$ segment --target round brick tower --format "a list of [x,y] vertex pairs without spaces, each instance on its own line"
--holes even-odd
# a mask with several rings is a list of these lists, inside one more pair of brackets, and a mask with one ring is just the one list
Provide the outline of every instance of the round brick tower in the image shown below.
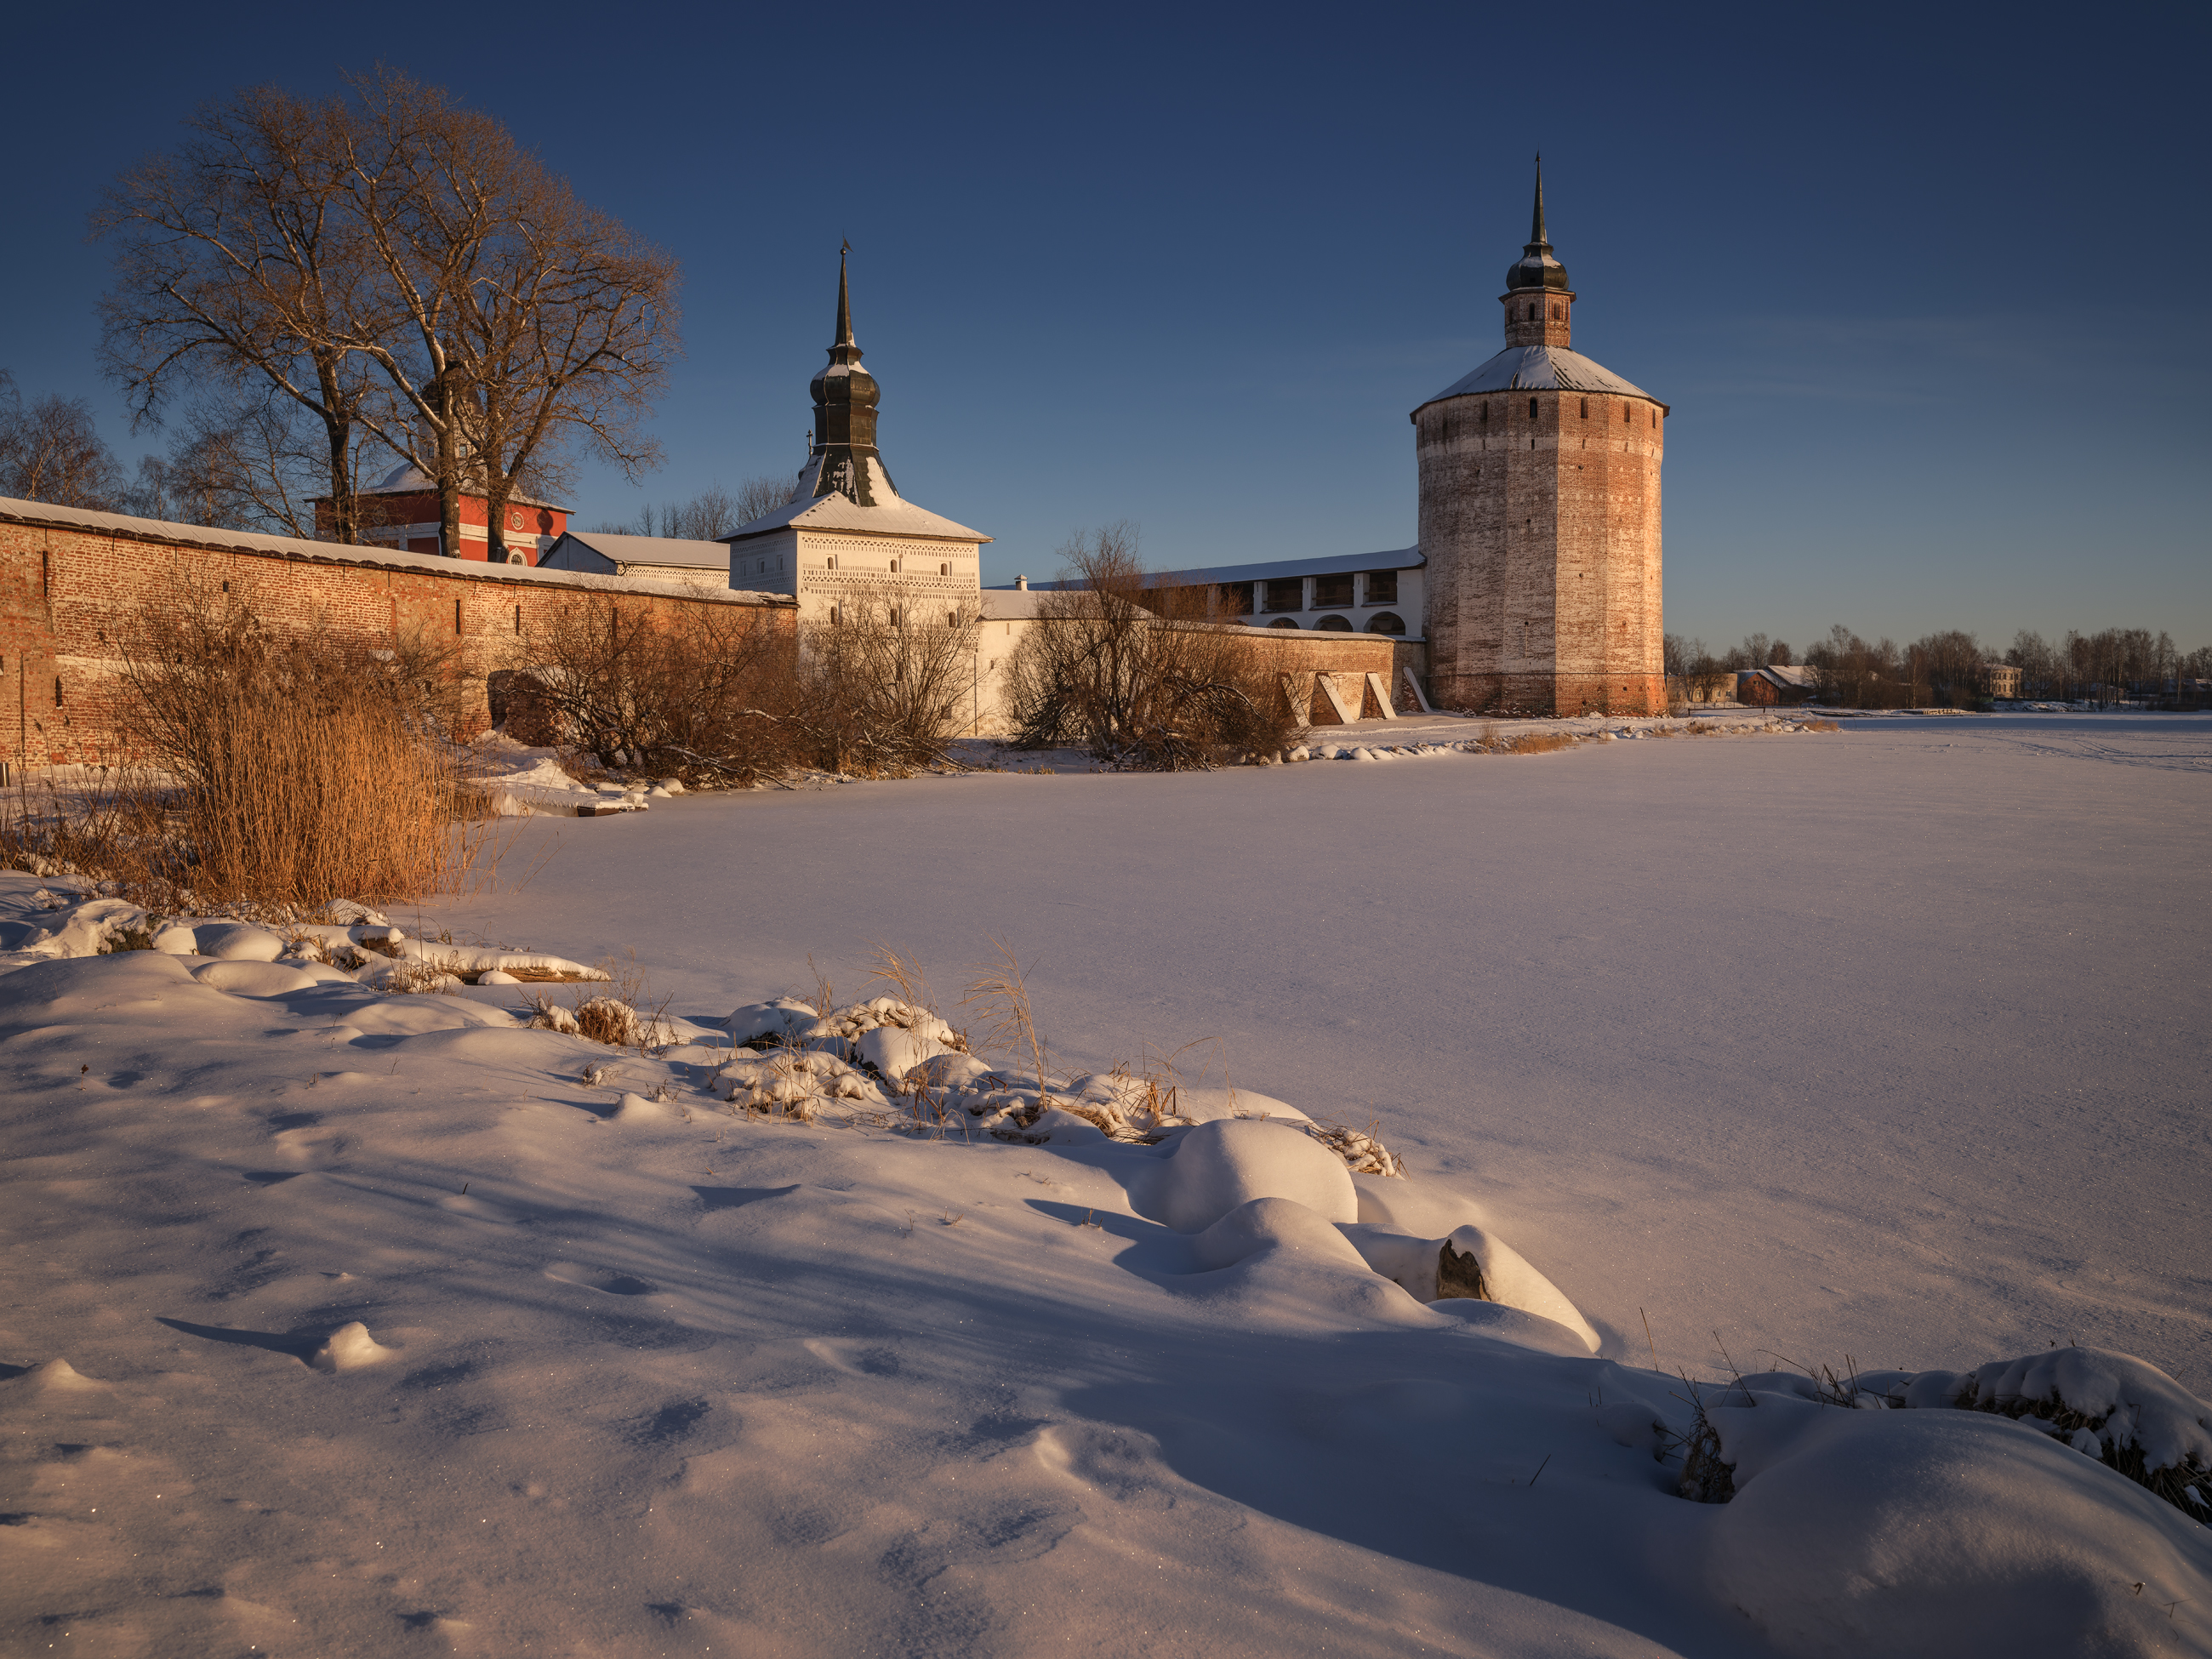
[[1508,274],[1504,305],[1506,349],[1413,411],[1419,473],[1419,529],[1431,698],[1441,707],[1486,712],[1650,714],[1664,712],[1661,473],[1667,405],[1571,348],[1574,292],[1547,238],[1540,161],[1531,240]]

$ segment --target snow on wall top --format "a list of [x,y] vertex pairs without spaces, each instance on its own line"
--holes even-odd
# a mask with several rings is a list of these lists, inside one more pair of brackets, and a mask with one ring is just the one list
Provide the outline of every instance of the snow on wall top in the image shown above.
[[690,599],[756,605],[777,603],[777,596],[748,591],[702,589],[678,580],[657,580],[459,559],[360,544],[345,544],[168,522],[0,496],[0,523],[54,526],[228,552],[241,552],[314,560],[321,562],[403,569],[483,581],[602,591],[659,592]]
[[1485,363],[1421,405],[1459,396],[1509,391],[1559,391],[1607,393],[1640,398],[1659,402],[1648,392],[1580,354],[1565,348],[1538,345],[1504,348]]

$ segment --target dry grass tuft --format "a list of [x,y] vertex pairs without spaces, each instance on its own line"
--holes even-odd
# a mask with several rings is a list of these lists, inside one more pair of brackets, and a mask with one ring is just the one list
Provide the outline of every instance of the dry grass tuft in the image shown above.
[[977,971],[977,977],[969,985],[961,1006],[978,1008],[989,1024],[981,1046],[1012,1053],[1029,1060],[1041,1089],[1049,1072],[1048,1050],[1036,1026],[1025,984],[1025,973],[1011,948],[1000,939],[992,939],[1000,958],[997,963]]

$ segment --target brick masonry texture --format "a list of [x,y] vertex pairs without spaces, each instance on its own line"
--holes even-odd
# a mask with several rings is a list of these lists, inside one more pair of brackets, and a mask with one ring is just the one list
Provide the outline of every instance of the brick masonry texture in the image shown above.
[[[1431,697],[1441,707],[1483,712],[1649,714],[1664,712],[1661,472],[1666,414],[1652,399],[1626,396],[1522,391],[1457,397],[1427,404],[1416,412],[1419,544],[1427,560],[1425,631]],[[1565,325],[1547,320],[1525,327],[1545,332],[1545,343],[1566,344]]]
[[479,696],[478,720],[489,720],[483,688],[490,672],[520,665],[530,635],[557,610],[599,595],[623,607],[669,615],[689,607],[742,604],[759,610],[769,626],[795,629],[795,608],[752,594],[697,591],[627,579],[576,575],[210,531],[0,501],[0,696],[9,701],[0,750],[19,764],[106,763],[125,758],[115,722],[121,648],[145,612],[232,598],[271,629],[349,650],[386,648],[411,635],[455,647]]

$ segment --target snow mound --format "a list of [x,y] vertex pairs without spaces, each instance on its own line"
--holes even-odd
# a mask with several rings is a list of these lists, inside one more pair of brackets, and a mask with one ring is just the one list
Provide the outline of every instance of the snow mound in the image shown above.
[[662,1103],[631,1091],[625,1091],[621,1096],[612,1116],[614,1121],[627,1123],[669,1121],[676,1115]]
[[1359,1206],[1358,1222],[1427,1238],[1443,1238],[1464,1224],[1485,1225],[1488,1218],[1477,1202],[1443,1188],[1408,1179],[1389,1179],[1355,1174],[1355,1184]]
[[1488,1300],[1553,1322],[1574,1334],[1593,1354],[1600,1349],[1600,1337],[1577,1308],[1546,1278],[1509,1246],[1483,1228],[1465,1224],[1453,1231],[1446,1242],[1457,1255],[1473,1257],[1480,1267]]
[[964,1047],[951,1026],[928,1010],[886,996],[834,1011],[801,1027],[787,1040],[800,1046],[826,1048],[846,1058],[866,1062],[895,1084],[914,1067],[943,1054],[957,1051]]
[[769,1001],[740,1006],[727,1018],[726,1029],[732,1046],[743,1047],[766,1036],[781,1042],[794,1039],[799,1031],[816,1023],[817,1012],[810,1005],[793,998],[780,998]]
[[1244,1118],[1202,1123],[1178,1136],[1171,1155],[1142,1174],[1130,1194],[1137,1212],[1183,1233],[1200,1233],[1238,1207],[1259,1198],[1291,1199],[1329,1223],[1356,1222],[1358,1206],[1351,1176],[1335,1154],[1294,1126]]
[[340,1327],[311,1355],[308,1363],[316,1369],[335,1373],[348,1371],[372,1365],[389,1358],[393,1351],[375,1342],[363,1322],[356,1321]]
[[1709,1580],[1720,1600],[1741,1610],[1775,1650],[1792,1659],[1836,1659],[1880,1653],[1887,1659],[1948,1659],[1983,1653],[2136,1656],[2203,1650],[2212,1638],[2212,1583],[2200,1531],[2148,1493],[2027,1428],[1968,1413],[1832,1410],[1772,1397],[1755,1407],[1715,1407],[1710,1416],[1736,1472],[1738,1497],[1715,1514],[1709,1537]]
[[61,899],[47,907],[65,913],[54,923],[32,933],[19,948],[30,959],[67,959],[97,956],[116,950],[121,935],[147,931],[154,919],[143,908],[117,898],[94,898],[80,902]]
[[198,947],[195,954],[219,959],[267,963],[274,962],[285,951],[285,940],[272,931],[248,923],[217,922],[199,924],[193,929]]
[[[2147,1470],[2154,1471],[2185,1466],[2212,1472],[2212,1407],[2191,1395],[2162,1370],[2136,1357],[2097,1348],[2072,1346],[1985,1364],[1962,1380],[1954,1402],[2011,1416],[2041,1418],[2056,1433],[2062,1412],[2094,1420],[2086,1431],[2098,1441],[2100,1453],[2140,1449]],[[2055,1409],[2041,1414],[2027,1408],[2039,1406]],[[2208,1511],[2212,1511],[2212,1492],[2206,1492]]]
[[1194,1242],[1194,1255],[1202,1271],[1214,1271],[1235,1266],[1266,1249],[1280,1249],[1364,1272],[1369,1265],[1340,1231],[1304,1204],[1285,1198],[1262,1197],[1238,1206],[1201,1231]]
[[149,951],[112,955],[36,962],[5,975],[5,997],[0,997],[0,1031],[70,1022],[107,1024],[141,1014],[174,1014],[179,1006],[224,1006],[217,993],[198,984],[178,958]]
[[108,1386],[103,1381],[84,1376],[75,1370],[65,1358],[58,1357],[25,1371],[16,1381],[16,1386],[35,1392],[54,1391],[76,1392],[101,1389]]
[[888,1111],[890,1101],[866,1074],[831,1054],[819,1049],[786,1049],[763,1056],[747,1055],[730,1060],[719,1067],[710,1085],[714,1093],[739,1109],[807,1121],[827,1107]]
[[192,975],[198,982],[232,994],[258,997],[277,997],[313,988],[319,981],[317,977],[304,970],[266,960],[244,959],[219,959],[192,969]]
[[1460,1310],[1448,1305],[1460,1300],[1479,1300],[1510,1308],[1560,1328],[1581,1352],[1595,1353],[1601,1339],[1571,1302],[1512,1249],[1483,1228],[1465,1224],[1443,1237],[1419,1237],[1388,1227],[1365,1224],[1343,1226],[1341,1234],[1372,1271],[1395,1282],[1419,1301],[1456,1316]]

